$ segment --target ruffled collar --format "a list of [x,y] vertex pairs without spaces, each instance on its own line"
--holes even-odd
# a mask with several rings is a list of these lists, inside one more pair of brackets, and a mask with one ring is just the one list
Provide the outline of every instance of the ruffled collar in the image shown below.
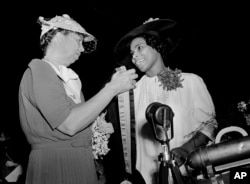
[[59,66],[59,70],[60,70],[58,75],[65,81],[63,82],[67,82],[66,83],[70,80],[77,80],[79,77],[72,69],[68,68],[63,65],[61,65]]
[[67,96],[68,96],[77,104],[81,102],[81,86],[82,88],[81,82],[78,75],[71,69],[63,65],[59,65],[58,69],[54,64],[53,64],[45,59],[42,60],[44,61],[51,65],[51,66],[59,77],[60,78],[62,79],[63,83]]

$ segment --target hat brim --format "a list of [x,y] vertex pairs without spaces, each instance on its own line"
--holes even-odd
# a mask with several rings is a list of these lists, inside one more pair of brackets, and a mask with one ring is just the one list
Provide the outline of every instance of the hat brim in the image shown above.
[[169,52],[168,54],[172,53],[178,44],[180,40],[180,31],[178,27],[179,27],[175,21],[170,19],[158,19],[160,20],[155,20],[139,26],[134,29],[121,38],[116,45],[114,51],[114,57],[116,62],[120,65],[124,65],[129,68],[131,68],[132,67],[130,51],[130,44],[133,39],[145,33],[149,34],[156,33],[159,37],[162,42],[168,42],[168,44],[170,48],[168,48]]

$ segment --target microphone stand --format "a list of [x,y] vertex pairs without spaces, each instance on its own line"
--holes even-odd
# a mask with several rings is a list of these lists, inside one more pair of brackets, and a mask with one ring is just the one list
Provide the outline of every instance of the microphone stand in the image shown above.
[[167,184],[170,182],[168,181],[169,175],[169,170],[170,170],[175,184],[184,184],[184,182],[178,166],[176,164],[174,159],[172,159],[172,157],[170,153],[169,144],[170,139],[168,137],[168,127],[167,125],[169,124],[167,118],[167,112],[165,107],[163,110],[163,129],[165,136],[166,137],[162,140],[158,139],[156,133],[156,129],[154,125],[154,121],[151,115],[151,118],[153,125],[154,132],[156,136],[156,139],[161,143],[162,149],[162,153],[159,154],[158,158],[160,162],[159,175],[159,184]]

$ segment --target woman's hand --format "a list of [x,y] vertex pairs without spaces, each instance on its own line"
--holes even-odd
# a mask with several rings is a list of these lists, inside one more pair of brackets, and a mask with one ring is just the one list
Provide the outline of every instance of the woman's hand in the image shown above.
[[171,153],[173,158],[176,162],[179,167],[185,163],[188,155],[188,152],[184,149],[181,147],[177,147],[179,148],[173,148],[175,149],[171,150]]
[[107,85],[114,91],[116,95],[120,93],[122,93],[131,89],[133,89],[135,88],[136,80],[134,79],[138,78],[138,74],[135,73],[135,69],[131,69],[126,71],[123,67],[123,70],[118,71],[115,73],[113,75],[110,82]]

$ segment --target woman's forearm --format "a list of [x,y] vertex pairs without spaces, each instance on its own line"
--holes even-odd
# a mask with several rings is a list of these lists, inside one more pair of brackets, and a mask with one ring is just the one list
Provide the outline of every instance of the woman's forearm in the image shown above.
[[64,133],[69,135],[72,136],[83,129],[84,128],[94,121],[101,112],[108,104],[113,98],[116,94],[116,93],[108,84],[102,89],[94,96],[87,101],[72,109],[70,114],[69,115],[65,120],[58,128],[58,129]]

